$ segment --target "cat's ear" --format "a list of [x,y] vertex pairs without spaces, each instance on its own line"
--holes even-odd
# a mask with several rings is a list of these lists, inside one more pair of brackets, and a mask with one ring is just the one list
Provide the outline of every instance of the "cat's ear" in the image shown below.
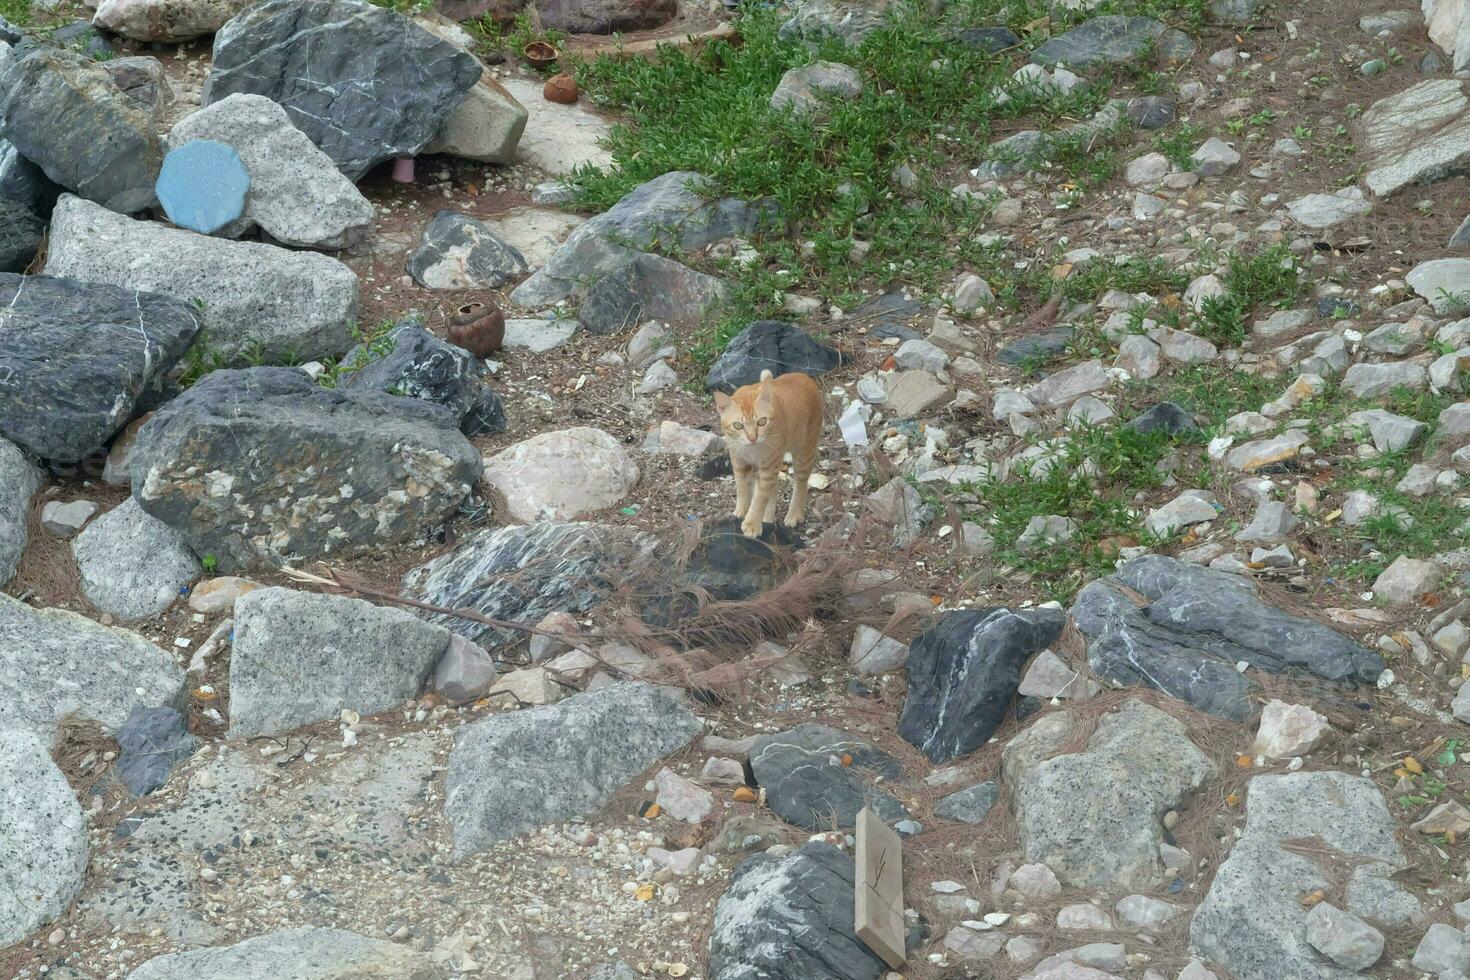
[[722,413],[732,404],[733,400],[728,394],[717,390],[714,394],[714,402],[718,412]]

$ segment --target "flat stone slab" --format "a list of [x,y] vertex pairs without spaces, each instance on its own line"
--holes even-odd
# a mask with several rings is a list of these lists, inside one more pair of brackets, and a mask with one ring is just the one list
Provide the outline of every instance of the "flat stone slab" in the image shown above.
[[554,175],[570,174],[583,164],[607,169],[612,163],[612,154],[599,143],[611,135],[612,123],[580,103],[570,106],[546,101],[541,93],[545,83],[539,80],[511,78],[502,80],[503,87],[530,113],[516,153],[520,161]]
[[233,945],[168,954],[145,962],[129,975],[129,980],[264,980],[289,977],[293,980],[428,980],[437,972],[428,957],[408,946],[371,938],[336,928],[300,928],[256,936]]
[[455,855],[462,857],[542,825],[587,815],[606,804],[611,795],[644,770],[686,745],[700,731],[701,723],[668,694],[646,683],[621,682],[569,698],[557,704],[513,711],[464,726],[458,731],[446,774],[444,811],[452,826]]
[[1172,61],[1183,60],[1193,53],[1193,44],[1186,35],[1151,18],[1133,16],[1105,15],[1095,17],[1068,31],[1043,43],[1033,53],[1032,62],[1043,65],[1064,64],[1071,67],[1084,68],[1131,61],[1156,48],[1163,56]]
[[[1189,702],[1205,712],[1244,721],[1253,710],[1249,699],[1256,683],[1235,668],[1242,660],[1256,670],[1349,686],[1373,683],[1385,667],[1381,657],[1351,639],[1311,620],[1293,616],[1261,601],[1251,580],[1161,556],[1149,555],[1129,561],[1116,574],[1089,584],[1078,595],[1070,614],[1087,640],[1088,661],[1095,675],[1122,684],[1143,684]],[[1143,596],[1142,607],[1118,589],[1120,585]]]
[[1328,849],[1330,867],[1352,868],[1345,893],[1347,911],[1371,921],[1381,921],[1406,899],[1414,905],[1413,896],[1387,876],[1405,864],[1405,857],[1393,834],[1397,826],[1378,788],[1368,779],[1339,772],[1303,772],[1254,777],[1245,791],[1246,823],[1244,832],[1220,866],[1209,891],[1193,917],[1190,930],[1190,950],[1203,959],[1223,965],[1239,980],[1276,980],[1288,976],[1304,980],[1343,980],[1360,975],[1322,958],[1308,942],[1306,925],[1310,909],[1301,899],[1319,889],[1336,890],[1321,860],[1285,844],[1309,838],[1314,849]]
[[1429,79],[1377,102],[1363,113],[1359,126],[1364,149],[1371,162],[1363,181],[1374,194],[1385,197],[1417,184],[1423,184],[1470,171],[1470,99],[1466,96],[1465,83],[1456,79]]

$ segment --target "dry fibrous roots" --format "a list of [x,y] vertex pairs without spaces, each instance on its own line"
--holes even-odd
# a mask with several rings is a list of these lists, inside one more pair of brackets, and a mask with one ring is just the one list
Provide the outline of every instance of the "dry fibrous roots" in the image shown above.
[[[617,676],[629,676],[629,668],[601,660],[593,643],[624,642],[656,660],[667,673],[657,680],[721,696],[744,692],[749,682],[789,656],[820,648],[826,641],[823,624],[834,619],[847,582],[862,564],[868,538],[877,532],[869,521],[859,521],[848,536],[825,538],[801,548],[767,545],[770,565],[780,570],[771,585],[746,598],[723,599],[696,585],[681,582],[681,574],[708,533],[701,521],[685,522],[659,538],[668,543],[653,555],[631,556],[614,581],[607,582],[607,597],[593,612],[599,622],[596,636],[567,636],[531,623],[488,617],[472,609],[443,607],[402,595],[396,587],[373,583],[354,573],[322,565],[311,571],[284,567],[283,573],[295,582],[337,594],[349,594],[471,622],[524,636],[545,635],[572,643]],[[678,603],[679,613],[666,625],[652,624],[638,614],[656,603]],[[755,655],[754,648],[766,639],[782,645],[786,653]],[[505,574],[508,583],[534,576],[533,569],[522,568]],[[873,623],[891,630],[907,617],[901,613]]]

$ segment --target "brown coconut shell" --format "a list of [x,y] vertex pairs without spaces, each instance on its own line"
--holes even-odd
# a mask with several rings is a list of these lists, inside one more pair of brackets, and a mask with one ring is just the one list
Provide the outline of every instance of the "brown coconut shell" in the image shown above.
[[480,358],[484,358],[500,350],[503,344],[505,331],[505,318],[503,312],[492,307],[486,307],[476,303],[462,308],[452,319],[447,331],[447,338],[449,342],[466,350]]
[[545,84],[543,91],[543,96],[547,101],[563,104],[573,104],[577,102],[579,97],[579,89],[576,82],[570,75],[563,73],[552,77]]

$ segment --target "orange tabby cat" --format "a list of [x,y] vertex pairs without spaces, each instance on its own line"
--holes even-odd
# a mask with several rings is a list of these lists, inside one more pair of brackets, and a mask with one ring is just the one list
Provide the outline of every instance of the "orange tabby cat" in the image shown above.
[[790,373],[774,379],[770,371],[762,371],[760,382],[737,389],[732,396],[717,391],[714,397],[737,485],[734,515],[742,520],[742,531],[746,537],[759,537],[764,522],[774,522],[777,501],[776,480],[786,453],[792,456],[794,475],[794,494],[784,522],[790,528],[804,519],[808,495],[808,481],[818,456],[818,444],[823,422],[823,399],[815,382],[806,374]]

